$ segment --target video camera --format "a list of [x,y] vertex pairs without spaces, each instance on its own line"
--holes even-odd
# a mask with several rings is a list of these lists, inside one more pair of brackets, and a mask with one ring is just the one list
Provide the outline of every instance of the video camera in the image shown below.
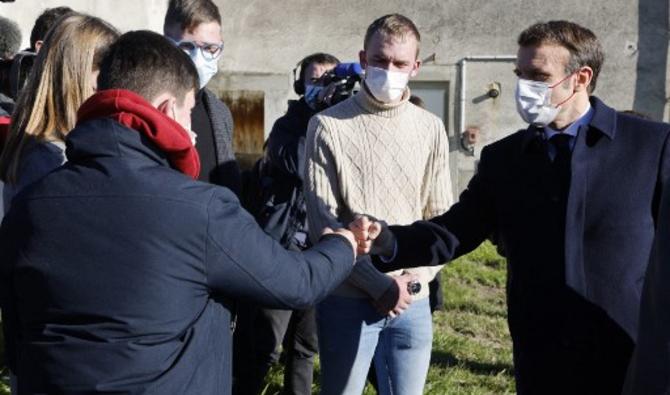
[[323,74],[320,79],[321,85],[326,86],[333,84],[335,85],[335,90],[332,97],[324,108],[330,106],[334,105],[348,98],[360,90],[360,85],[356,86],[362,79],[363,70],[359,63],[340,63],[333,69]]
[[16,54],[12,59],[4,60],[0,60],[0,93],[1,93],[13,99],[17,97],[19,92],[23,87],[32,68],[35,61],[36,53],[24,51]]

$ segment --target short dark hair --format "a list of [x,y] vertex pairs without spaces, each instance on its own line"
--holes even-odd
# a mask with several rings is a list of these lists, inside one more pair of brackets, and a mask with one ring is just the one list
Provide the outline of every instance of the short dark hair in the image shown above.
[[13,57],[19,50],[21,43],[21,33],[17,23],[7,18],[0,16],[0,58],[4,59]]
[[427,108],[426,107],[425,103],[421,97],[415,95],[411,95],[409,99],[407,100],[413,104],[423,109]]
[[66,6],[52,8],[46,9],[38,16],[32,29],[30,37],[30,49],[35,52],[35,43],[40,40],[44,40],[47,33],[58,20],[67,14],[75,12],[72,9]]
[[300,70],[299,79],[304,85],[305,78],[305,74],[307,67],[311,64],[334,64],[336,65],[340,63],[339,59],[332,55],[327,53],[314,53],[302,59],[299,65]]
[[110,46],[101,63],[98,81],[98,89],[125,89],[135,92],[149,101],[166,91],[174,95],[181,104],[189,91],[197,91],[199,86],[196,68],[190,58],[182,51],[161,35],[150,31],[132,31],[122,35],[115,43]]
[[593,74],[591,82],[588,88],[588,92],[591,93],[595,90],[597,78],[604,62],[604,53],[601,44],[594,33],[590,30],[575,23],[561,20],[534,24],[522,32],[518,38],[518,45],[521,47],[534,47],[549,44],[559,45],[567,49],[570,53],[570,58],[566,67],[566,73],[574,73],[582,67],[587,66],[593,70]]
[[180,27],[181,31],[191,31],[203,23],[215,22],[221,25],[221,16],[217,6],[210,0],[170,0],[168,4],[168,9],[164,21],[164,32],[167,36],[170,27],[176,25]]
[[412,20],[407,17],[400,14],[388,14],[376,19],[367,29],[364,40],[364,49],[367,50],[368,43],[374,34],[378,32],[385,36],[404,38],[409,35],[413,35],[417,42],[417,56],[418,56],[420,40],[420,34],[417,27]]

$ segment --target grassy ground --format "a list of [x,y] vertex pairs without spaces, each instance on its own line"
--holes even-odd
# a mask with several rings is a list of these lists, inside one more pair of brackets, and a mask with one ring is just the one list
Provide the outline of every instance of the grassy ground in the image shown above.
[[[9,394],[9,382],[8,373],[2,364],[4,357],[4,346],[3,335],[2,330],[0,330],[0,395],[5,395]],[[1,325],[0,328],[1,329]]]
[[[470,254],[453,262],[443,269],[442,276],[445,301],[445,311],[437,312],[433,315],[434,335],[431,363],[424,394],[444,395],[507,394],[514,393],[514,388],[511,345],[506,319],[505,295],[506,263],[497,253],[491,244],[486,243]],[[282,380],[282,370],[278,365],[270,373],[264,395],[280,394]],[[318,393],[318,362],[315,374],[314,393]],[[369,395],[376,394],[369,385],[364,394]]]
[[[512,369],[511,344],[506,322],[505,293],[505,261],[497,255],[493,246],[489,244],[484,244],[472,253],[455,261],[443,269],[442,276],[446,310],[434,314],[434,337],[431,364],[424,394],[444,395],[509,394],[514,392]],[[282,373],[281,366],[274,367],[268,378],[264,395],[277,395],[281,391]],[[0,395],[9,394],[6,384],[0,379]],[[318,393],[318,362],[314,392]],[[370,388],[366,388],[365,395],[371,395],[375,392]]]

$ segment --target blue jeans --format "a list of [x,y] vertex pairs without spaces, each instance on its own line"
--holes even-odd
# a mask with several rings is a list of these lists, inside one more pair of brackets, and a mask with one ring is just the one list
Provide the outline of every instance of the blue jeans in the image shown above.
[[330,296],[317,306],[317,321],[321,367],[321,395],[360,395],[364,388],[371,361],[374,359],[380,395],[422,395],[430,361],[432,342],[432,321],[428,298],[416,301],[402,314],[395,318],[386,317],[379,314],[367,299],[362,299]]

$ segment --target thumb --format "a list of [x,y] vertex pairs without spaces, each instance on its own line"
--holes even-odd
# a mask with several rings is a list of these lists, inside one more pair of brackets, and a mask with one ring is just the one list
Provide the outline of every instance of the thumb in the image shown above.
[[373,222],[369,227],[368,233],[369,233],[368,237],[373,240],[375,239],[381,234],[382,230],[382,224],[379,222]]

